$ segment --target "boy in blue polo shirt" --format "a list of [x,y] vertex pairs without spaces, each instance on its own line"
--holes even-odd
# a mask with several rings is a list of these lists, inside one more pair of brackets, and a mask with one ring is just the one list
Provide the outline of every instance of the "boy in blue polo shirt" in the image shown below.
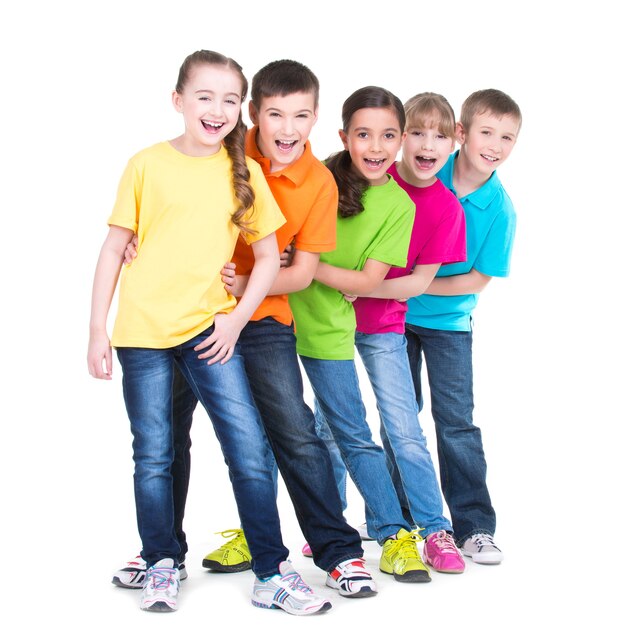
[[[463,103],[456,135],[461,148],[451,156],[437,176],[459,198],[465,213],[467,233],[467,262],[443,265],[424,295],[410,299],[406,322],[406,334],[414,384],[419,407],[423,405],[420,371],[423,357],[426,365],[431,396],[431,409],[436,429],[441,487],[450,511],[456,540],[463,554],[477,563],[498,564],[504,556],[494,541],[496,518],[486,483],[486,465],[480,429],[473,424],[472,335],[472,315],[480,293],[493,277],[508,276],[516,223],[513,206],[495,171],[509,156],[516,142],[522,120],[519,106],[508,96],[495,88],[474,92]],[[402,500],[401,484],[396,480],[396,487]]]

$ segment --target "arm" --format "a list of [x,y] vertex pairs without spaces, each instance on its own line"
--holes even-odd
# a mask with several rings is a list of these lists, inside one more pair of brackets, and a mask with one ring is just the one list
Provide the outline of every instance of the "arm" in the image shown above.
[[387,299],[403,300],[423,294],[428,287],[435,276],[441,264],[426,264],[422,265],[416,265],[411,274],[401,277],[384,280],[368,297]]
[[133,231],[115,225],[109,227],[109,231],[101,250],[95,272],[92,294],[89,343],[87,356],[89,373],[96,378],[110,380],[112,372],[112,352],[106,328],[107,317],[124,257],[126,247],[133,235]]
[[[279,295],[297,292],[308,287],[313,279],[319,260],[319,253],[314,253],[296,250],[289,266],[281,267],[279,272],[267,295]],[[241,297],[245,291],[250,277],[246,275],[235,275],[236,268],[234,263],[227,263],[222,272],[223,280],[226,286],[226,290],[237,297]]]
[[228,314],[216,314],[214,332],[207,339],[196,346],[195,350],[199,352],[209,347],[208,351],[198,354],[199,358],[208,359],[207,365],[219,362],[224,365],[231,357],[237,340],[241,331],[268,292],[277,275],[279,268],[279,255],[275,235],[273,233],[251,244],[255,259],[255,263],[249,278],[246,290],[234,310]]
[[481,293],[490,281],[492,277],[481,273],[472,268],[468,273],[435,278],[425,292],[430,295],[435,295],[448,296],[474,294]]
[[348,293],[357,296],[365,296],[372,292],[384,279],[391,266],[368,257],[362,270],[353,270],[336,267],[323,262],[319,263],[314,279],[344,293]]

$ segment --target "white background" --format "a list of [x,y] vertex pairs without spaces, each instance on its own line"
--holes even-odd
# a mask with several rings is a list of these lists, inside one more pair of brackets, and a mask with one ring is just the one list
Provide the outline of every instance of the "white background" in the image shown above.
[[[68,624],[159,620],[138,610],[138,594],[112,587],[110,574],[140,548],[134,520],[130,436],[122,400],[118,363],[113,383],[91,380],[85,364],[91,279],[120,174],[128,158],[140,148],[181,133],[182,123],[169,102],[179,65],[187,54],[199,48],[215,49],[238,60],[249,78],[263,65],[277,58],[293,58],[310,66],[321,81],[320,119],[310,138],[320,159],[339,148],[340,104],[354,89],[371,83],[389,88],[403,100],[425,89],[445,94],[458,113],[464,97],[478,88],[497,87],[515,97],[525,117],[518,144],[499,174],[516,206],[519,224],[511,278],[491,282],[476,311],[475,346],[476,422],[482,427],[489,467],[489,483],[498,514],[498,540],[507,555],[503,565],[493,568],[470,565],[463,576],[434,575],[431,585],[401,585],[377,571],[378,547],[369,543],[365,550],[381,590],[374,600],[344,600],[330,592],[336,607],[320,619],[331,622],[485,624],[585,620],[598,624],[617,623],[618,581],[623,583],[623,398],[623,277],[617,270],[623,240],[623,22],[608,2],[380,2],[293,3],[128,1],[103,3],[25,1],[0,11],[2,184],[2,379],[3,607],[21,615],[11,623],[58,617]],[[222,540],[212,533],[238,524],[225,468],[205,414],[199,409],[193,429],[194,467],[187,518],[190,578],[183,586],[179,612],[163,619],[199,624],[240,620],[267,623],[292,618],[280,612],[255,610],[249,603],[252,574],[216,576],[201,570],[201,557]],[[324,575],[299,555],[302,539],[288,499],[281,489],[284,537],[296,566],[316,589],[323,589]],[[362,501],[351,487],[348,520],[355,525],[363,521]],[[434,454],[435,442],[427,406],[422,418]],[[376,428],[375,408],[364,380],[372,429]]]

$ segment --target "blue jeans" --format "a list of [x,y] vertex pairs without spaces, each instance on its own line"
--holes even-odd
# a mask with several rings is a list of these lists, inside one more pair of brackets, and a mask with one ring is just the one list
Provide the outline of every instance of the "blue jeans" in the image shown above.
[[422,357],[425,359],[431,398],[431,409],[436,431],[441,487],[450,511],[457,542],[461,544],[470,536],[477,532],[495,533],[496,518],[486,483],[486,464],[480,429],[473,422],[473,406],[472,333],[460,331],[442,331],[406,324],[407,347],[416,397],[420,410],[423,405],[421,378]]
[[[244,328],[238,341],[255,402],[261,415],[267,437],[264,441],[266,466],[271,469],[277,464],[293,504],[296,516],[305,538],[311,547],[316,565],[326,571],[331,571],[341,561],[361,557],[363,553],[359,534],[344,520],[341,502],[334,479],[328,450],[316,432],[314,415],[303,399],[303,383],[297,358],[293,328],[268,317],[257,321],[251,321]],[[180,441],[188,439],[195,399],[185,380],[175,382],[174,423]],[[182,461],[172,470],[184,472],[190,463]],[[176,519],[182,533],[182,515]],[[179,503],[184,513],[184,500],[181,494]],[[182,487],[188,481],[188,477],[179,479]]]
[[433,463],[419,422],[417,405],[413,388],[405,336],[397,333],[368,334],[356,332],[355,342],[374,392],[381,423],[381,436],[389,461],[396,461],[390,467],[397,468],[412,519],[423,531],[424,537],[441,530],[452,531],[452,526],[443,514],[443,502]]
[[227,464],[241,521],[249,543],[255,573],[262,578],[277,573],[279,563],[287,558],[288,552],[282,542],[271,469],[267,467],[262,423],[251,394],[244,370],[243,358],[238,350],[225,365],[216,364],[208,366],[192,348],[214,332],[212,327],[176,348],[164,349],[119,348],[117,352],[123,371],[123,392],[132,432],[135,467],[134,480],[138,527],[142,543],[142,556],[150,566],[166,556],[178,561],[182,551],[175,532],[172,467],[175,446],[172,422],[172,384],[176,364],[210,416]]
[[385,454],[382,448],[374,443],[366,418],[366,411],[361,397],[355,363],[351,360],[325,360],[300,356],[301,360],[315,394],[315,412],[320,434],[323,434],[323,424],[327,424],[350,475],[366,504],[367,522],[369,530],[380,544],[401,528],[410,529],[404,520],[398,499],[387,467]]

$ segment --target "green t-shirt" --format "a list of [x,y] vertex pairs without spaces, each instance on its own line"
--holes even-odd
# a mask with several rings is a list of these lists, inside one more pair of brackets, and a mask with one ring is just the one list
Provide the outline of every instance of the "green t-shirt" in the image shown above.
[[[386,184],[367,188],[362,199],[365,210],[357,215],[350,217],[338,217],[336,250],[320,254],[320,260],[333,266],[361,271],[368,257],[394,266],[405,267],[414,217],[415,207],[407,193],[390,177]],[[296,324],[297,351],[301,355],[313,358],[331,360],[349,360],[354,358],[354,338],[356,323],[353,305],[345,300],[340,292],[314,280],[309,288],[289,295],[289,300]]]

